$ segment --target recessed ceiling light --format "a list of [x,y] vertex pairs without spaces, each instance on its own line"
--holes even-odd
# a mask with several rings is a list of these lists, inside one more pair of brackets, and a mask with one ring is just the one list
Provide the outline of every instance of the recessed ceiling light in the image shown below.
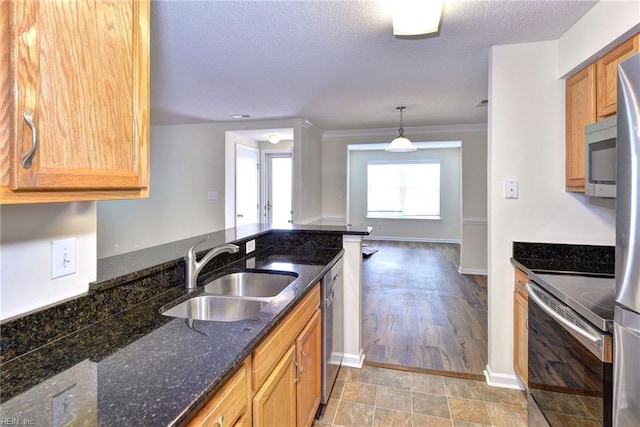
[[488,101],[489,100],[485,99],[480,101],[475,105],[475,108],[480,108],[489,106],[488,105]]
[[235,119],[249,118],[252,116],[248,115],[231,115],[231,117]]
[[268,135],[268,142],[272,144],[278,144],[280,141],[280,136],[275,134],[272,134]]

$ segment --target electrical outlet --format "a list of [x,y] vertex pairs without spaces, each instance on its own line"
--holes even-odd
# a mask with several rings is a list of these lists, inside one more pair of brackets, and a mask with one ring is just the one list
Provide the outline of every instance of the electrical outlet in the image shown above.
[[219,198],[219,193],[216,191],[208,191],[207,196],[208,194],[208,200],[212,201],[220,199]]
[[249,269],[254,269],[256,265],[256,261],[255,257],[253,257],[246,260],[246,268]]
[[251,240],[246,243],[246,254],[248,254],[254,251],[255,251],[255,240]]
[[68,238],[70,239],[52,241],[51,260],[51,278],[54,279],[76,273],[76,238]]
[[68,425],[75,417],[77,409],[77,387],[75,384],[52,398],[53,426],[55,427]]
[[505,198],[508,199],[517,199],[518,197],[518,180],[506,180],[505,183]]

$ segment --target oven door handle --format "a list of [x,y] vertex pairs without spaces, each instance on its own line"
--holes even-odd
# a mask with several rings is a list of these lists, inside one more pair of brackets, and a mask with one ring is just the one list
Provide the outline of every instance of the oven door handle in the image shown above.
[[603,341],[597,336],[583,329],[569,321],[546,305],[538,295],[534,292],[530,283],[525,285],[529,297],[546,313],[562,325],[580,335],[599,347]]

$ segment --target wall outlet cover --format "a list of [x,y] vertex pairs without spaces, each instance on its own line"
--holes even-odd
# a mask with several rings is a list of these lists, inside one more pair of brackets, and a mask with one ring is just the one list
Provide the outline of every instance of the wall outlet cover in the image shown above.
[[248,254],[254,251],[255,251],[255,240],[251,240],[246,243],[246,254]]
[[51,278],[54,279],[76,273],[76,238],[70,238],[68,239],[52,241],[51,245]]

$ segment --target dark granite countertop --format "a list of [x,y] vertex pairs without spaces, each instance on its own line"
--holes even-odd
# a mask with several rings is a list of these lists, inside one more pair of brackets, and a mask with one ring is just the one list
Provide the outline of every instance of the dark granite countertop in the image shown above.
[[513,255],[511,259],[511,263],[529,273],[548,273],[594,275],[599,275],[607,277],[613,277],[615,270],[615,246],[567,244],[528,242],[513,242]]
[[[187,293],[179,284],[142,303],[8,361],[2,365],[2,417],[33,420],[36,425],[51,425],[51,401],[65,395],[74,396],[76,421],[89,425],[183,425],[215,392],[259,343],[285,315],[312,287],[344,252],[339,249],[301,247],[296,250],[257,251],[253,259],[244,258],[208,274],[211,279],[227,271],[242,269],[250,263],[252,268],[295,272],[298,276],[294,282],[257,314],[249,319],[230,323],[195,321],[198,332],[189,327],[184,320],[160,315],[159,308]],[[238,240],[237,235],[228,240]]]
[[186,248],[202,241],[205,237],[210,236],[208,240],[197,247],[197,251],[204,251],[221,244],[232,242],[241,243],[267,235],[280,235],[290,233],[320,233],[326,235],[368,235],[372,231],[371,227],[336,226],[322,225],[290,225],[276,228],[260,224],[251,224],[238,227],[217,231],[181,240],[115,256],[99,259],[97,265],[97,280],[90,284],[90,290],[94,291],[116,286],[126,281],[174,266],[182,262]]

